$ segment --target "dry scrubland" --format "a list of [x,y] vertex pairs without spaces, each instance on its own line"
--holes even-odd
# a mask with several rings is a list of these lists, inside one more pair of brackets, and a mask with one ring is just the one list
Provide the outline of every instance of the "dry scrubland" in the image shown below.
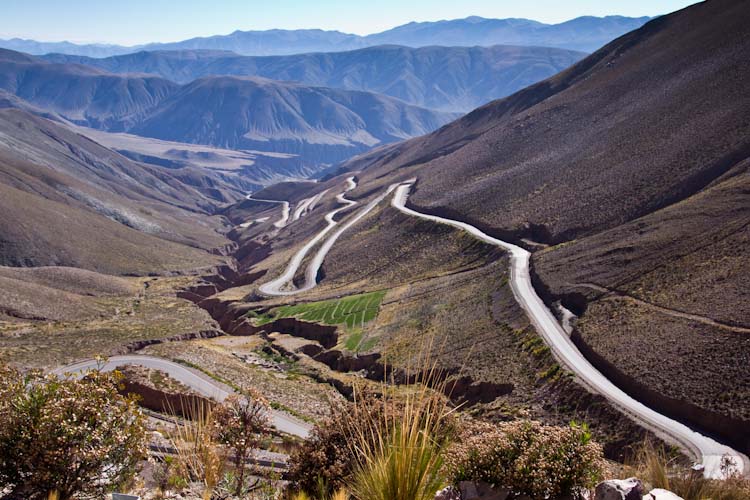
[[70,266],[116,275],[171,274],[209,268],[223,260],[209,251],[229,243],[223,234],[225,227],[219,218],[206,215],[221,202],[213,197],[216,190],[202,185],[198,178],[221,186],[223,181],[210,171],[200,173],[181,171],[177,177],[158,167],[135,162],[86,138],[67,127],[15,109],[2,109],[0,113],[0,225],[0,264],[14,266]]
[[[34,315],[45,314],[45,319],[28,319],[12,317],[0,317],[0,359],[20,366],[46,368],[52,368],[101,354],[106,355],[123,351],[125,345],[142,340],[157,339],[215,329],[216,325],[207,313],[190,302],[175,296],[175,291],[192,283],[195,278],[189,277],[161,278],[121,278],[101,277],[106,287],[111,288],[113,282],[132,292],[127,294],[91,296],[71,294],[78,302],[62,302],[49,311],[43,300],[40,307],[36,299],[60,298],[56,295],[38,295],[39,288],[32,290],[33,296],[23,297],[25,305],[31,301],[30,309]],[[87,308],[81,309],[71,309],[79,302]],[[90,294],[91,289],[87,287],[77,291]],[[7,300],[4,293],[3,301]]]
[[727,176],[714,182],[710,188],[681,202],[603,233],[549,248],[535,255],[533,260],[537,273],[553,294],[566,298],[574,309],[585,310],[577,326],[582,339],[609,362],[614,364],[630,378],[666,396],[692,404],[703,410],[736,419],[734,427],[746,425],[750,420],[750,376],[745,368],[750,361],[750,314],[747,297],[747,271],[750,216],[746,197],[750,181],[746,160],[731,170]]
[[[407,217],[384,203],[345,233],[327,256],[319,286],[299,296],[260,300],[253,290],[286,266],[287,261],[277,253],[282,247],[287,258],[321,227],[321,219],[331,205],[322,205],[311,215],[282,232],[270,243],[276,250],[268,257],[247,268],[248,272],[270,268],[269,273],[252,284],[222,292],[219,296],[236,300],[244,294],[246,299],[233,307],[251,311],[248,316],[255,325],[262,326],[278,316],[294,316],[301,320],[336,323],[325,315],[317,318],[330,304],[355,300],[362,293],[385,292],[376,317],[354,332],[345,322],[338,327],[338,343],[330,350],[363,356],[378,352],[386,363],[399,367],[408,366],[419,345],[432,343],[434,356],[440,366],[459,377],[456,400],[465,402],[467,411],[491,419],[504,419],[525,416],[563,424],[573,419],[590,421],[594,433],[605,443],[608,455],[622,457],[628,453],[627,445],[635,444],[645,433],[598,397],[589,394],[574,382],[555,362],[543,342],[538,338],[515,301],[507,283],[508,263],[503,253],[451,228]],[[316,373],[313,378],[347,384],[351,382],[346,373],[337,373],[319,361],[320,356],[303,354],[323,349],[317,342],[274,333],[271,346],[282,351],[291,351],[300,359],[296,364]],[[174,345],[162,345],[148,350],[165,354]],[[223,341],[216,339],[201,342],[215,344]],[[304,345],[316,345],[314,351],[308,351]],[[198,356],[196,347],[192,347],[193,356]]]

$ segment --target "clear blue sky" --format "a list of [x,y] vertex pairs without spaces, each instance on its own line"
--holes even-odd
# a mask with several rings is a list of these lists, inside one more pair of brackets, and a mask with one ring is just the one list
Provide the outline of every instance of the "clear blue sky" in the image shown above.
[[600,16],[614,14],[630,16],[652,16],[671,12],[696,2],[680,0],[386,0],[81,0],[0,0],[0,38],[20,37],[43,41],[104,42],[128,45],[150,42],[176,41],[197,36],[224,34],[237,30],[320,28],[362,34],[377,32],[411,21],[428,21],[459,18],[475,15],[496,18],[522,17],[550,23],[559,22],[583,15]]

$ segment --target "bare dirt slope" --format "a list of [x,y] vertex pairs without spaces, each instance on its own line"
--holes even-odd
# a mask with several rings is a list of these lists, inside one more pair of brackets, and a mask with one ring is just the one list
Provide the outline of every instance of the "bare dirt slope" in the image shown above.
[[[544,242],[560,242],[621,224],[692,195],[750,154],[748,122],[750,99],[744,83],[750,71],[747,54],[750,49],[750,10],[743,2],[719,1],[703,3],[653,21],[613,42],[557,76],[478,109],[430,135],[374,152],[350,163],[351,169],[369,168],[362,181],[388,174],[418,175],[420,182],[411,202],[425,209],[455,213],[496,233],[509,232],[517,234],[530,224],[526,234]],[[378,182],[390,182],[392,175]]]
[[183,271],[214,265],[219,259],[209,251],[228,243],[220,233],[223,223],[217,218],[208,217],[207,212],[217,203],[173,176],[165,169],[136,163],[60,125],[15,109],[0,110],[0,207],[4,216],[0,219],[0,263],[13,266],[36,266],[45,265],[78,267],[111,274],[135,274]]

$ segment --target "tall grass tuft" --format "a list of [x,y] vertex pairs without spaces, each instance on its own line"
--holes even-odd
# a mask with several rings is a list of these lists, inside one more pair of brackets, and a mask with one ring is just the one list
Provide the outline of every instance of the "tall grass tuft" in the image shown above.
[[192,399],[187,403],[183,401],[182,415],[189,415],[189,419],[179,420],[170,436],[170,441],[177,454],[178,467],[185,478],[192,481],[200,481],[203,485],[202,500],[210,500],[223,475],[228,459],[225,449],[217,442],[213,428],[213,406],[203,400]]
[[420,356],[418,364],[420,369],[406,371],[420,374],[414,383],[399,387],[395,383],[387,384],[379,401],[374,402],[382,405],[382,411],[375,412],[357,409],[357,404],[373,404],[372,398],[355,398],[355,408],[346,427],[352,433],[349,437],[356,461],[350,487],[354,497],[359,500],[432,500],[437,492],[446,482],[442,472],[443,452],[449,443],[452,431],[449,419],[453,411],[448,400],[443,394],[448,392],[440,372],[427,356]]
[[637,453],[634,466],[635,474],[643,480],[648,488],[662,488],[673,492],[686,500],[747,500],[750,496],[750,481],[732,473],[729,466],[725,472],[727,476],[724,480],[705,479],[701,473],[679,466],[674,459],[670,457],[663,447],[656,446],[648,440]]
[[[318,496],[318,500],[350,500],[350,494],[343,489],[336,492],[329,496],[324,495]],[[303,492],[294,493],[290,500],[314,500],[310,495],[303,491]]]

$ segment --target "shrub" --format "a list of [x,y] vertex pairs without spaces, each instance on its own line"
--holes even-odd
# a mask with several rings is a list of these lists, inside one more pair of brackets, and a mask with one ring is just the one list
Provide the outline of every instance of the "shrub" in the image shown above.
[[289,477],[295,488],[303,492],[316,494],[323,497],[342,487],[353,471],[354,459],[354,451],[350,445],[349,438],[354,431],[345,427],[351,423],[350,412],[369,420],[377,417],[368,415],[372,412],[379,412],[382,406],[374,404],[376,398],[368,392],[358,399],[358,404],[338,403],[333,405],[330,417],[313,428],[310,436],[290,457]]
[[24,375],[4,365],[0,370],[0,483],[25,498],[46,498],[51,494],[62,500],[74,497],[103,498],[107,492],[130,481],[137,471],[139,463],[146,457],[146,435],[143,416],[132,399],[121,396],[118,392],[119,375],[112,373],[90,372],[82,379],[60,379],[54,375],[43,376],[37,373]]
[[604,462],[601,447],[592,441],[586,426],[573,424],[569,427],[548,426],[532,421],[515,421],[496,425],[485,423],[475,423],[470,431],[451,450],[448,457],[448,469],[454,481],[482,481],[511,490],[516,495],[527,495],[533,498],[549,498],[558,495],[579,495],[582,488],[590,488],[600,479],[604,466]]
[[[296,490],[314,494],[319,498],[326,498],[336,491],[349,486],[356,498],[378,499],[371,489],[366,496],[362,490],[368,480],[385,489],[393,487],[395,481],[401,481],[402,491],[407,483],[417,491],[431,490],[439,482],[440,455],[453,430],[446,399],[437,392],[416,384],[407,389],[386,388],[384,393],[358,391],[353,403],[334,404],[330,418],[314,427],[310,437],[291,455],[289,476]],[[398,396],[396,391],[408,393],[405,397]],[[386,497],[392,500],[402,499],[402,496]]]
[[220,442],[226,445],[232,450],[234,457],[236,478],[235,493],[238,497],[242,495],[244,484],[246,462],[265,434],[269,432],[270,419],[269,421],[270,408],[263,398],[258,394],[252,391],[246,391],[246,395],[231,395],[220,405],[214,408],[212,421],[214,432]]

